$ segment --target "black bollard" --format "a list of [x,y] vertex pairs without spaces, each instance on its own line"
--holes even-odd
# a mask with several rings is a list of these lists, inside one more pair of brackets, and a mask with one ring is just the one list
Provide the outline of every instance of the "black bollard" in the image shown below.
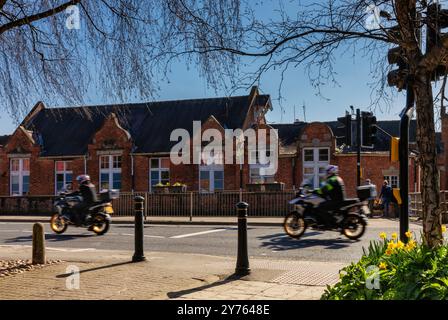
[[239,276],[244,276],[250,274],[249,262],[248,253],[247,228],[247,219],[248,215],[247,212],[248,208],[248,204],[244,202],[237,203],[238,225],[238,250],[237,263],[235,271],[235,274]]
[[144,255],[143,243],[144,237],[143,232],[144,234],[144,222],[143,218],[144,210],[144,198],[140,196],[134,197],[135,205],[135,250],[134,254],[132,258],[132,262],[139,262],[147,260]]

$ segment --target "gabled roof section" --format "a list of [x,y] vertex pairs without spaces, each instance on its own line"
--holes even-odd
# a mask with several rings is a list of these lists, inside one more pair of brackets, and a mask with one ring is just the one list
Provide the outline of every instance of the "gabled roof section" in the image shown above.
[[[175,129],[180,128],[186,129],[192,136],[193,121],[199,121],[204,122],[212,116],[226,129],[236,129],[242,127],[249,109],[249,96],[215,98],[154,102],[146,103],[60,108],[43,108],[26,123],[27,129],[40,133],[42,144],[42,156],[83,155],[87,153],[87,147],[94,135],[101,127],[107,117],[114,112],[121,127],[131,134],[135,147],[134,153],[145,153],[168,152],[178,142],[170,141],[171,132]],[[263,98],[269,101],[269,95]]]

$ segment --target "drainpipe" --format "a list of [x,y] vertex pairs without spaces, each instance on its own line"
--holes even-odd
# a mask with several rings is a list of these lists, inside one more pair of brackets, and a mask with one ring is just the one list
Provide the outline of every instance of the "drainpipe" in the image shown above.
[[131,190],[132,194],[134,194],[135,184],[134,167],[134,157],[131,153]]
[[84,174],[87,174],[87,155],[84,155]]
[[296,188],[296,160],[293,156],[292,161],[292,176],[293,186],[293,190],[297,189]]

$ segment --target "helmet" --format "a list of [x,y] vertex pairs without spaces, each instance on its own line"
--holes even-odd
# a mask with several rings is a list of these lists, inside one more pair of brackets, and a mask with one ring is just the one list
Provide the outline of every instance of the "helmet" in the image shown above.
[[88,175],[79,175],[76,179],[79,184],[82,184],[86,182],[90,181],[90,176]]
[[338,174],[338,167],[334,165],[329,165],[326,169],[326,177],[328,177]]

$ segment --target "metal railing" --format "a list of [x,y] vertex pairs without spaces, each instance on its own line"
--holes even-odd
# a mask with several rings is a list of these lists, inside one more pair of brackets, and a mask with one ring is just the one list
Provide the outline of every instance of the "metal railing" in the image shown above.
[[116,216],[131,216],[134,214],[133,200],[136,195],[145,197],[145,206],[144,210],[145,216],[199,217],[204,216],[216,217],[235,216],[235,206],[238,202],[243,201],[249,203],[249,208],[248,212],[249,216],[267,217],[284,216],[291,208],[288,202],[294,197],[296,192],[292,191],[272,192],[247,192],[231,191],[208,193],[191,192],[179,193],[121,193],[120,198],[113,201],[113,204]]

